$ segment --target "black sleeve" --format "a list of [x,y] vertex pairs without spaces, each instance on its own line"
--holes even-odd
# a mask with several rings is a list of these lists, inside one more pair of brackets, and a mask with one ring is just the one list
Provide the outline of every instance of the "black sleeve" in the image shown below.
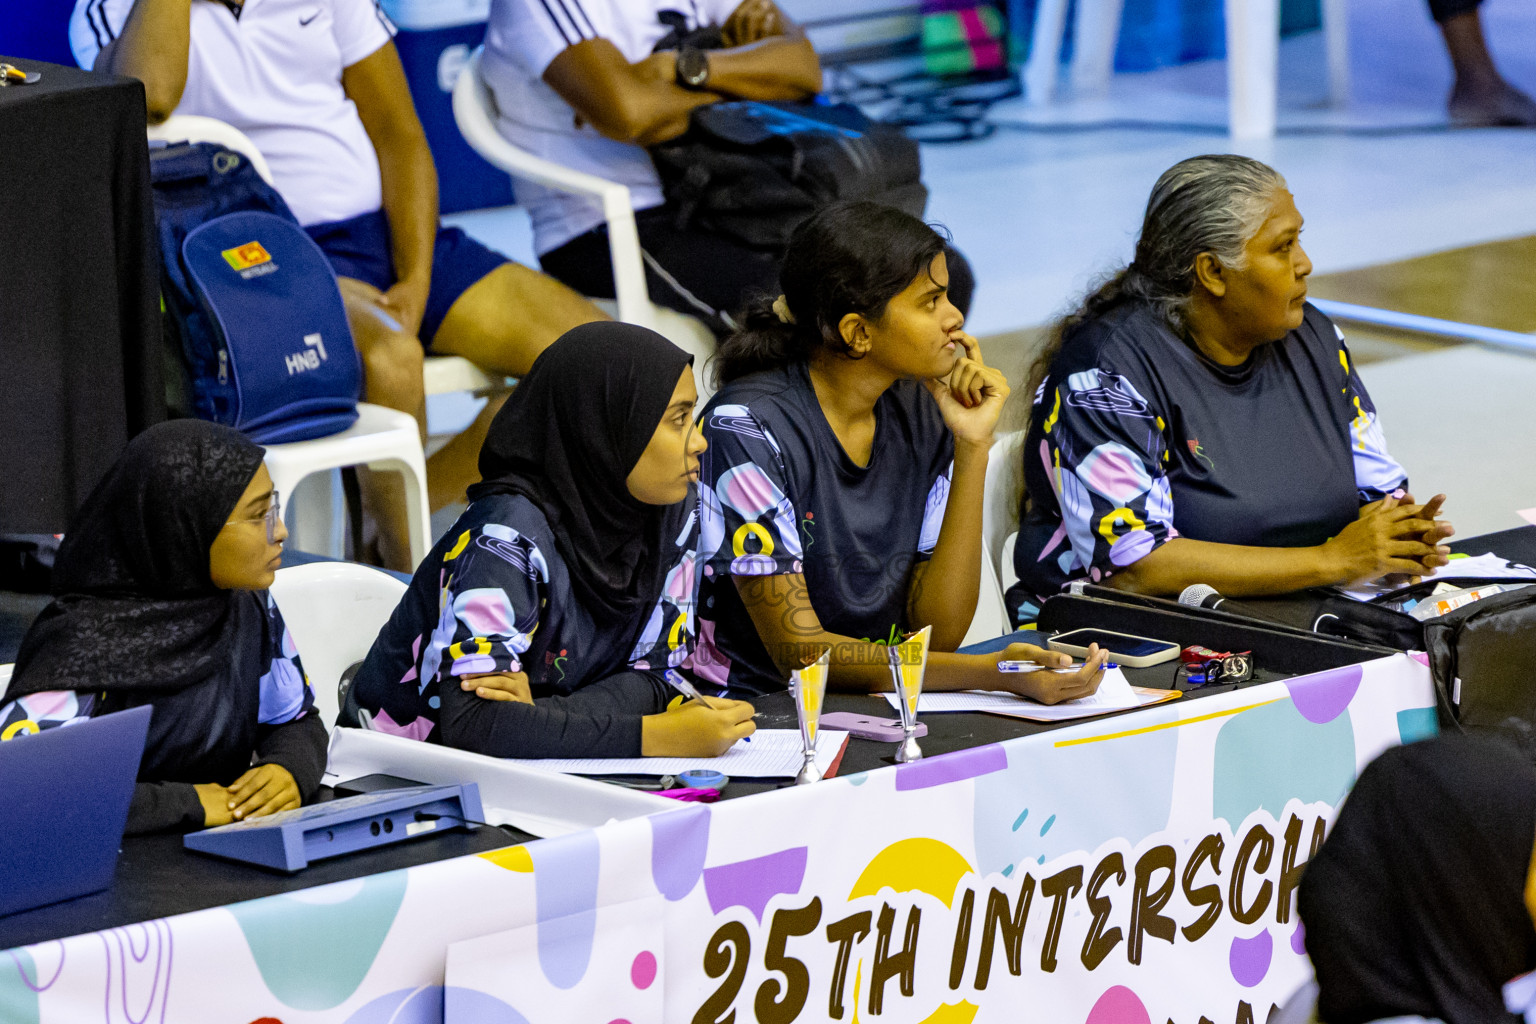
[[279,725],[258,727],[255,765],[273,763],[285,769],[294,777],[304,803],[310,802],[319,788],[327,763],[328,736],[317,712],[312,710],[301,718]]
[[538,698],[534,704],[485,700],[460,688],[453,679],[442,687],[441,734],[445,745],[492,756],[526,758],[641,757],[641,717],[664,711],[672,693],[665,683],[647,672],[625,671],[583,687],[570,695]]
[[205,826],[205,815],[194,786],[189,783],[169,782],[149,783],[141,782],[136,784],[130,805],[125,835],[138,835],[160,832],[185,832],[199,830]]

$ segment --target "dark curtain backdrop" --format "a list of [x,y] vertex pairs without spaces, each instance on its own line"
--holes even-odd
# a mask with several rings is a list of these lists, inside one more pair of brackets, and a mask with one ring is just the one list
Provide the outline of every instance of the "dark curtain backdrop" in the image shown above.
[[21,58],[0,58],[43,77],[36,85],[0,87],[0,154],[5,154],[0,186],[0,533],[53,533],[63,531],[72,513],[134,434],[165,416],[158,305],[158,269],[149,186],[143,86],[136,80],[109,77]]

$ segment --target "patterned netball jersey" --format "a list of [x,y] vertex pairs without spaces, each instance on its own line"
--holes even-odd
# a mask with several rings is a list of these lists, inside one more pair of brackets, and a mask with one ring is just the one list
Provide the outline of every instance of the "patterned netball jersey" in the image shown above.
[[617,628],[600,628],[573,592],[568,567],[559,554],[545,514],[523,495],[494,494],[475,500],[423,561],[408,591],[371,650],[355,681],[359,705],[372,714],[375,729],[439,743],[438,727],[443,700],[479,700],[462,694],[450,677],[497,672],[526,672],[535,697],[565,694],[627,668],[658,672],[685,664],[690,652],[690,615],[694,593],[696,515],[689,515],[677,544],[682,554],[666,576],[661,595],[643,617]]
[[[255,595],[265,608],[266,620],[263,642],[266,668],[258,682],[257,725],[279,725],[297,720],[314,705],[314,698],[295,645],[275,601],[268,590]],[[0,704],[0,741],[76,723],[101,712],[97,692],[60,690],[35,693]],[[218,699],[204,690],[218,686],[216,682],[207,687],[201,684],[180,695],[179,699]]]
[[1321,544],[1357,518],[1360,505],[1407,486],[1403,468],[1388,454],[1374,406],[1351,361],[1341,333],[1323,313],[1308,304],[1302,325],[1279,341],[1259,347],[1240,367],[1218,366],[1174,334],[1149,307],[1132,303],[1082,327],[1064,346],[1036,397],[1024,450],[1026,494],[1014,559],[1020,582],[1008,593],[1011,612],[1053,594],[1074,579],[1103,580],[1177,536],[1233,545],[1297,547]]
[[876,430],[869,465],[859,467],[846,453],[822,413],[804,363],[781,370],[760,372],[729,384],[716,395],[705,412],[703,428],[709,447],[702,459],[700,494],[698,641],[692,668],[698,679],[735,691],[762,694],[785,684],[735,589],[734,577],[803,574],[810,603],[825,631],[865,640],[890,643],[908,629],[905,611],[912,566],[932,556],[947,503],[953,458],[953,439],[931,395],[916,381],[898,382],[876,402]]

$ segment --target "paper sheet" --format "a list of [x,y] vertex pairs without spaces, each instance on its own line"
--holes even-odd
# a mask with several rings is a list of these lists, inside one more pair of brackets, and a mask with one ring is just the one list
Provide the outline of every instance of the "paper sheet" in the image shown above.
[[[758,730],[749,738],[739,741],[723,756],[716,758],[685,758],[653,757],[606,759],[506,759],[506,763],[549,771],[577,775],[630,775],[659,776],[694,769],[713,769],[733,778],[793,778],[801,768],[803,747],[800,734],[797,730]],[[815,764],[825,775],[845,744],[848,732],[823,729],[818,737]]]
[[[1510,561],[1496,554],[1486,553],[1481,555],[1461,557],[1453,556],[1447,565],[1439,568],[1436,573],[1423,575],[1423,579],[1470,577],[1526,579],[1536,578],[1536,569]],[[1344,595],[1359,601],[1370,601],[1382,595],[1403,588],[1402,583],[1388,587],[1368,585],[1351,588],[1339,588]]]
[[[1113,668],[1106,671],[1098,689],[1093,695],[1055,705],[1044,705],[1027,698],[1003,691],[958,691],[923,693],[919,702],[919,713],[981,711],[1045,721],[1064,720],[1087,717],[1117,710],[1139,707],[1169,699],[1169,691],[1132,688],[1121,669]],[[895,694],[885,694],[886,698],[895,707]]]

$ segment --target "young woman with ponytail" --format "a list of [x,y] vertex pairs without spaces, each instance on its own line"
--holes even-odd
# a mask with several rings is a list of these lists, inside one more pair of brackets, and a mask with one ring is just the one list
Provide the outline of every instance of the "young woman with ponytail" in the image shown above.
[[1104,660],[1096,650],[1078,673],[999,673],[998,660],[1031,660],[1056,667],[1071,659],[1024,644],[990,656],[955,655],[975,610],[980,578],[982,486],[995,425],[1009,390],[1003,375],[984,364],[977,341],[963,331],[963,315],[951,300],[945,240],[933,229],[905,213],[868,202],[824,208],[795,231],[780,274],[782,294],[749,310],[744,329],[723,343],[714,363],[721,388],[704,414],[700,488],[699,643],[691,664],[696,677],[736,692],[757,693],[780,688],[791,671],[830,647],[834,687],[865,691],[891,688],[885,646],[926,625],[933,628],[926,683],[930,689],[1009,688],[1050,703],[1095,692]]
[[1090,295],[1063,323],[1036,367],[1039,381],[1024,453],[1026,491],[1014,559],[1019,581],[1007,595],[1016,622],[1032,619],[1033,605],[1078,578],[1151,594],[1175,594],[1192,583],[1206,583],[1231,596],[1261,595],[1433,570],[1447,561],[1449,524],[1435,522],[1444,495],[1420,506],[1406,492],[1406,474],[1387,452],[1377,414],[1336,327],[1305,299],[1311,264],[1298,240],[1303,222],[1283,179],[1272,167],[1238,155],[1215,155],[1184,160],[1163,174],[1151,192],[1134,260]]

